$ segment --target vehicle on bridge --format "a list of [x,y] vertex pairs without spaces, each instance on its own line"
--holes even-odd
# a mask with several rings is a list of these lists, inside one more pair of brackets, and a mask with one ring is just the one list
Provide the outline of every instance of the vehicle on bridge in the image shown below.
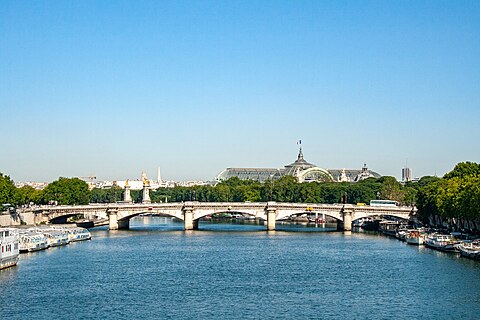
[[382,206],[397,207],[399,206],[399,202],[392,200],[371,200],[370,202],[370,206]]

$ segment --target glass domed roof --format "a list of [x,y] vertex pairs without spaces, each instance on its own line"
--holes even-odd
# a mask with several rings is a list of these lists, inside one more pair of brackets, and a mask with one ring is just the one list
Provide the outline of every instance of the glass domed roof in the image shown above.
[[285,172],[284,170],[285,175],[288,175],[297,176],[299,172],[315,167],[317,167],[315,165],[310,163],[305,160],[303,156],[302,150],[300,147],[298,157],[296,161],[290,164],[285,166]]

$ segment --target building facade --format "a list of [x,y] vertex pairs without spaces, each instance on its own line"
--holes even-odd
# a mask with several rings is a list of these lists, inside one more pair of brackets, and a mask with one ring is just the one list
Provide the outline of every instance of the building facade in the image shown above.
[[301,147],[296,161],[281,168],[227,168],[221,172],[216,177],[216,182],[224,181],[233,177],[237,177],[242,180],[254,180],[262,182],[269,180],[276,180],[284,176],[295,176],[299,182],[310,182],[314,181],[321,182],[356,182],[371,177],[379,178],[381,175],[368,169],[365,163],[362,169],[324,169],[308,162],[304,158]]
[[412,173],[412,169],[407,167],[402,169],[402,180],[403,182],[412,181],[413,177]]

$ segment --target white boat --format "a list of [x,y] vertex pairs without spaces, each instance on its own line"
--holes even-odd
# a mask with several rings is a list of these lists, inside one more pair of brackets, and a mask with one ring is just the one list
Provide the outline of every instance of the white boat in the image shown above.
[[433,234],[425,238],[425,245],[430,248],[442,251],[451,252],[459,252],[458,245],[459,244],[457,240],[450,235],[434,234]]
[[477,241],[469,242],[462,242],[462,243],[458,245],[458,250],[459,249],[462,256],[472,259],[476,260],[480,260],[480,240],[475,240]]
[[422,232],[418,230],[411,230],[405,237],[406,242],[409,244],[417,245],[421,245],[424,244],[425,240],[425,234]]
[[46,236],[41,233],[37,232],[33,230],[25,230],[19,232],[20,252],[29,252],[43,250],[48,248],[48,244]]
[[50,247],[60,246],[65,245],[69,243],[69,240],[68,233],[62,230],[52,229],[47,229],[43,230],[39,231],[44,234],[46,236],[48,245]]
[[89,231],[87,229],[79,227],[75,227],[73,228],[65,228],[64,230],[67,232],[69,241],[72,242],[78,241],[89,240],[91,239],[91,235]]
[[19,242],[18,235],[14,233],[12,229],[6,228],[0,228],[0,245],[1,249],[0,254],[0,269],[11,267],[16,265],[18,261],[19,251]]

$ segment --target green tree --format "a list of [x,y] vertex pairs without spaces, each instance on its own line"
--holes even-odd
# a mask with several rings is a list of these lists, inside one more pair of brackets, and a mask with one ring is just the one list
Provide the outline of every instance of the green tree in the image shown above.
[[214,201],[217,202],[227,202],[231,201],[231,193],[230,188],[227,184],[221,183],[214,187]]
[[462,162],[457,164],[453,170],[443,176],[444,179],[451,179],[455,177],[462,178],[469,176],[479,176],[480,174],[480,164],[475,163],[471,162]]
[[90,202],[93,203],[112,203],[120,201],[122,201],[124,191],[121,187],[117,186],[112,186],[111,188],[105,189],[95,188],[91,190],[90,197]]
[[421,178],[420,179],[417,183],[413,183],[411,184],[412,186],[417,188],[418,189],[426,186],[432,183],[436,182],[441,179],[440,178],[433,176],[425,176]]
[[30,186],[24,186],[22,187],[17,189],[16,204],[21,205],[29,204],[31,202],[37,202],[39,198],[38,196],[39,192],[32,187]]
[[405,187],[404,190],[404,199],[402,204],[404,205],[413,206],[416,204],[417,194],[418,192],[416,188],[412,187]]
[[469,162],[457,164],[453,170],[440,179],[430,179],[423,186],[418,187],[417,204],[419,217],[425,222],[432,216],[439,216],[445,218],[463,218],[476,220],[480,218],[480,210],[478,204],[480,200],[480,170],[478,164]]
[[44,189],[43,196],[43,202],[48,203],[51,201],[55,201],[59,204],[64,205],[84,204],[88,204],[90,199],[90,192],[87,183],[77,178],[68,178],[60,177],[59,180],[55,181],[51,183]]
[[382,181],[382,186],[380,190],[380,197],[383,199],[393,200],[396,201],[404,203],[403,202],[404,198],[404,194],[402,190],[401,189],[401,185],[394,177],[386,176],[381,178],[378,180]]
[[297,198],[298,183],[295,177],[291,176],[285,176],[273,182],[271,186],[272,188],[272,201],[285,202],[294,202]]
[[3,175],[3,173],[0,173],[0,206],[3,204],[8,204],[6,203],[12,204],[12,205],[16,203],[17,194],[17,190],[13,182],[10,178],[9,176]]
[[480,219],[480,176],[472,177],[465,177],[463,182],[459,188],[459,192],[457,200],[462,214],[461,216],[468,219]]

